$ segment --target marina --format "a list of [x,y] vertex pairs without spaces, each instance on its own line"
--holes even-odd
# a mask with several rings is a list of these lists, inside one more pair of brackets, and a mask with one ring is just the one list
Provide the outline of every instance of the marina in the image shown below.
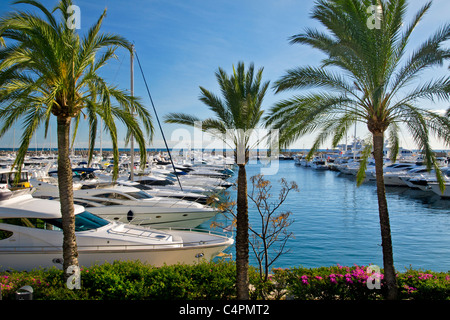
[[[274,267],[289,268],[294,266],[313,267],[340,265],[383,265],[378,208],[375,182],[368,180],[358,187],[355,175],[333,170],[316,170],[311,167],[295,165],[295,161],[280,161],[277,175],[264,177],[272,183],[272,193],[275,198],[279,191],[278,181],[282,178],[298,183],[300,192],[291,194],[279,210],[291,210],[294,223],[289,227],[295,236],[287,242],[285,253],[275,262]],[[450,198],[438,194],[429,188],[425,190],[411,188],[406,186],[386,186],[386,194],[391,223],[395,266],[401,271],[410,268],[448,272],[450,267]],[[262,164],[248,165],[247,172],[248,177],[260,173]],[[257,210],[249,204],[249,215],[256,224]],[[428,186],[435,187],[435,182],[430,182]],[[254,265],[255,261],[250,255],[250,259]]]
[[[158,266],[182,263],[192,264],[200,261],[213,259],[234,242],[230,235],[194,228],[219,213],[216,209],[196,201],[202,197],[187,193],[187,199],[182,198],[183,191],[173,191],[174,198],[170,197],[171,190],[159,191],[165,197],[157,197],[148,192],[152,188],[135,188],[132,183],[127,183],[129,172],[122,171],[121,184],[113,182],[111,174],[102,169],[102,163],[97,169],[77,167],[73,169],[74,183],[75,228],[80,265],[85,266],[116,261],[138,260],[151,265]],[[0,265],[2,270],[30,270],[38,268],[62,267],[62,235],[61,214],[57,181],[53,175],[59,171],[53,169],[55,164],[53,160],[44,161],[40,159],[30,163],[23,168],[19,180],[16,180],[16,171],[8,164],[4,162],[0,174],[1,186],[0,215]],[[93,173],[98,170],[107,172],[99,178]]]
[[[77,239],[78,255],[80,266],[89,266],[106,262],[139,260],[150,265],[159,266],[167,264],[185,263],[189,264],[197,262],[201,258],[210,259],[232,244],[233,240],[229,238],[208,233],[204,233],[182,230],[169,230],[165,231],[146,228],[106,220],[87,212],[83,206],[75,205],[75,230]],[[60,205],[58,201],[33,198],[31,193],[15,195],[13,191],[0,202],[0,228],[1,232],[0,253],[0,262],[1,270],[20,270],[28,271],[39,268],[62,267],[62,241]]]
[[[300,192],[291,194],[279,210],[291,210],[294,221],[289,231],[295,236],[287,242],[286,249],[273,266],[288,268],[294,266],[315,267],[336,265],[371,264],[382,265],[376,192],[373,170],[369,164],[366,173],[366,179],[359,188],[356,183],[357,161],[342,154],[333,157],[321,154],[308,163],[301,154],[291,152],[279,157],[277,174],[264,176],[272,183],[272,196],[276,196],[280,186],[278,182],[282,177],[299,185]],[[126,153],[121,155],[120,174],[117,183],[112,183],[108,159],[93,162],[89,168],[82,156],[74,156],[74,202],[99,217],[129,226],[157,228],[198,228],[205,232],[220,231],[212,226],[213,222],[225,226],[232,224],[230,218],[209,205],[223,198],[223,193],[228,193],[232,200],[236,195],[236,189],[229,187],[235,184],[237,172],[231,161],[214,153],[206,152],[201,153],[202,162],[186,161],[186,156],[174,156],[177,172],[184,190],[180,189],[164,151],[151,156],[145,170],[135,170],[136,178],[133,182],[129,180],[129,159]],[[395,163],[386,162],[385,167],[386,189],[391,220],[396,268],[412,268],[446,271],[450,270],[450,200],[447,190],[441,195],[433,172],[428,172],[420,161],[402,160]],[[47,155],[34,156],[28,159],[24,168],[22,186],[28,181],[33,189],[33,198],[58,200],[56,178],[49,173],[55,170],[55,161]],[[251,176],[261,173],[264,163],[253,158],[247,165],[247,175],[249,186]],[[234,259],[234,245],[229,243],[220,255]],[[448,186],[450,170],[447,163],[443,157],[441,169]],[[257,223],[255,209],[249,202],[249,217],[251,225]],[[156,185],[142,182],[155,177]],[[7,172],[8,161],[3,157],[3,168]],[[11,180],[13,176],[9,172],[2,181]],[[257,264],[250,254],[250,264]],[[412,184],[415,180],[423,183]]]
[[[82,0],[14,1],[1,9],[0,32],[0,272],[5,274],[0,285],[0,301],[4,286],[11,299],[10,273],[26,278],[31,272],[61,273],[68,289],[84,270],[102,268],[81,294],[82,298],[145,297],[236,299],[379,300],[448,299],[450,263],[450,84],[447,41],[450,37],[446,3],[409,4],[407,0],[379,0],[375,5],[365,0],[334,0],[276,3],[218,3],[152,2],[124,6],[116,0],[107,5]],[[38,293],[46,298],[68,297],[72,294],[51,288]],[[119,271],[107,272],[110,266],[124,268],[124,283],[116,282]],[[143,274],[155,271],[156,279]],[[129,279],[137,286],[130,290]],[[111,282],[111,291],[102,285]]]

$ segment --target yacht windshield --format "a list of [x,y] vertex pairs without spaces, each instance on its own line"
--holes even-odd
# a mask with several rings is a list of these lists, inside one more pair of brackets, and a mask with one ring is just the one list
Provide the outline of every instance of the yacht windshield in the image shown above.
[[[83,211],[85,212],[75,215],[75,231],[77,232],[81,231],[85,231],[97,229],[106,225],[110,223],[109,222],[87,211]],[[62,229],[62,219],[61,218],[57,219],[49,219],[45,221],[61,229]]]
[[148,199],[153,197],[149,195],[149,194],[143,191],[140,191],[136,192],[127,192],[126,194],[136,199]]

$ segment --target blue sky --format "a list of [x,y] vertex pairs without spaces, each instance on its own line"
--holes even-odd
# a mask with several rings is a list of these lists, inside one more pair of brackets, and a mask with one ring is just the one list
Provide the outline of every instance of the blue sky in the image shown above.
[[[272,83],[282,76],[287,69],[302,65],[318,65],[323,57],[319,52],[308,47],[289,44],[288,37],[303,31],[307,27],[319,27],[318,23],[309,17],[314,0],[280,0],[276,1],[258,0],[231,1],[227,0],[135,0],[131,1],[105,0],[73,0],[81,8],[81,33],[85,32],[97,19],[106,7],[108,12],[101,31],[119,34],[134,42],[160,119],[168,112],[185,112],[205,117],[210,115],[208,109],[198,99],[200,91],[199,85],[218,93],[214,74],[219,66],[230,72],[233,65],[241,61],[247,64],[254,63],[256,68],[264,67],[263,79]],[[412,50],[448,19],[450,0],[434,0],[433,6],[416,31],[409,46]],[[124,89],[130,89],[130,56],[125,50],[117,50],[117,59],[105,67],[102,72],[106,79]],[[153,112],[138,66],[135,60],[135,95],[140,96],[144,104]],[[47,148],[51,145],[56,147],[56,123],[52,127],[52,137],[45,140],[41,130],[29,147]],[[291,96],[293,92],[274,95],[273,89],[268,91],[263,106],[267,110],[278,101]],[[422,0],[409,0],[408,20],[426,2]],[[448,74],[447,62],[444,67],[427,72],[422,79],[432,76]],[[86,147],[88,139],[84,130],[80,130],[75,147]],[[0,140],[0,147],[11,147],[13,143],[13,130]],[[10,1],[1,0],[0,15],[21,6],[12,6]],[[291,147],[296,148],[310,147],[312,139],[308,136],[300,140]],[[166,136],[170,141],[173,133],[180,126],[162,124]],[[163,147],[161,134],[156,126],[156,134],[150,147]],[[426,108],[447,109],[449,103],[426,104]],[[406,131],[403,133],[403,146],[412,148]],[[51,8],[56,4],[56,0],[41,0],[43,4]],[[360,124],[357,128],[357,135],[363,137],[367,131]],[[17,147],[20,136],[20,124],[16,128],[15,146]],[[125,134],[121,126],[119,146],[123,147]],[[110,147],[107,135],[103,134],[102,147]],[[170,147],[177,142],[172,141]]]

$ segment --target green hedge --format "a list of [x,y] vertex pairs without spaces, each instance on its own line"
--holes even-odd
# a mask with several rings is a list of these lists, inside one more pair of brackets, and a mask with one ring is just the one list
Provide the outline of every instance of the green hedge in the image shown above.
[[[195,265],[176,265],[157,268],[137,262],[120,262],[81,269],[81,289],[69,290],[63,281],[61,271],[56,269],[42,270],[35,270],[31,272],[0,272],[0,284],[4,300],[15,299],[15,291],[25,285],[33,286],[33,298],[37,300],[175,300],[194,300],[235,299],[235,262],[218,261],[220,262],[205,262]],[[250,268],[251,299],[291,299],[314,300],[383,300],[383,282],[381,273],[381,289],[368,289],[367,284],[370,273],[365,266],[344,267],[339,266],[312,268],[295,267],[288,269],[273,269],[268,282],[262,282],[256,269]],[[450,300],[450,274],[409,269],[397,275],[401,299],[434,300]]]

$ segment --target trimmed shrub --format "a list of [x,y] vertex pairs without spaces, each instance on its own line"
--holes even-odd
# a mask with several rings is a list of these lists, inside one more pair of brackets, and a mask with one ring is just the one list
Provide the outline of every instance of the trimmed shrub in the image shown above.
[[[0,272],[0,284],[3,300],[15,300],[15,292],[24,285],[29,285],[34,289],[33,298],[37,300],[203,300],[220,300],[235,299],[235,278],[236,269],[234,261],[219,261],[217,262],[204,262],[194,265],[175,265],[159,267],[158,268],[138,262],[113,262],[81,269],[81,289],[68,289],[63,281],[63,272],[55,268],[44,270],[35,270],[31,272]],[[376,276],[368,270],[366,266],[356,266],[350,267],[337,265],[329,267],[311,268],[295,267],[287,269],[273,269],[268,281],[262,281],[256,268],[249,267],[250,297],[255,300],[264,299],[337,300],[383,300],[383,284],[382,269],[380,275],[381,289],[369,289],[366,284],[374,279],[369,276]],[[450,300],[450,274],[446,273],[408,269],[403,273],[398,273],[397,277],[400,291],[400,298],[404,300]]]

